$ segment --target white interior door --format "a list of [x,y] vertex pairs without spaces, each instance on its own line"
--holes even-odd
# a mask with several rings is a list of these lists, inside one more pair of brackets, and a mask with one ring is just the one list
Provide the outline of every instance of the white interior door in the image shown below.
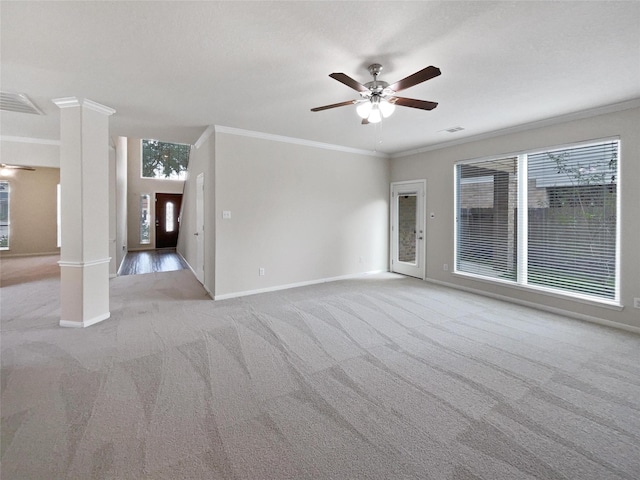
[[195,270],[198,279],[203,285],[205,280],[204,275],[204,173],[200,173],[197,177],[196,182],[196,232],[193,234],[197,237],[196,244],[196,260],[197,264]]
[[391,183],[391,271],[398,273],[423,279],[425,274],[425,240],[426,180],[422,180]]

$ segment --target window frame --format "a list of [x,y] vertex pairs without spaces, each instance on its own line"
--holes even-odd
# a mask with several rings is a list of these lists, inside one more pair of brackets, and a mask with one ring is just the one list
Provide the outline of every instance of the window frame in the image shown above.
[[[454,163],[453,169],[454,197],[454,237],[453,241],[454,253],[452,274],[473,279],[485,283],[498,284],[525,291],[533,291],[564,299],[570,299],[578,302],[613,308],[617,310],[623,308],[620,302],[620,280],[621,276],[620,267],[621,201],[621,191],[622,149],[620,136],[602,138],[526,150],[516,152],[458,161]],[[544,153],[550,153],[575,148],[594,146],[613,142],[617,143],[616,194],[615,258],[614,293],[613,298],[609,298],[575,292],[558,288],[529,283],[528,276],[528,156]],[[458,170],[459,166],[504,159],[518,157],[517,194],[517,247],[516,280],[495,278],[474,273],[458,270],[460,222],[459,217],[460,207]]]
[[[139,197],[139,243],[141,245],[151,245],[151,195],[147,193],[141,193]],[[143,206],[145,196],[147,199],[146,211],[147,215],[146,222],[143,217],[143,213],[145,209],[144,204]],[[145,224],[148,225],[148,238],[143,238],[143,232]]]
[[8,180],[0,180],[0,183],[6,184],[7,204],[6,209],[7,207],[7,220],[6,224],[7,230],[7,246],[0,246],[0,251],[9,251],[11,247],[11,182]]
[[[151,180],[174,181],[178,181],[185,182],[187,174],[188,168],[186,167],[181,173],[183,177],[160,177],[156,176],[150,177],[144,175],[144,142],[148,142],[151,141],[160,143],[176,145],[189,147],[189,157],[191,153],[191,145],[173,142],[166,142],[154,139],[146,138],[148,139],[141,139],[140,144],[140,178],[144,180]],[[187,161],[187,167],[188,163],[189,159]]]

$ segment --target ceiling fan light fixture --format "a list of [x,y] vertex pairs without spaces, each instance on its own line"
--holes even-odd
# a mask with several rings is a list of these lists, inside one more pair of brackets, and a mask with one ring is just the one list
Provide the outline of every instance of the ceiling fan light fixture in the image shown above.
[[381,113],[384,118],[387,118],[392,115],[395,110],[395,104],[390,102],[385,99],[382,99],[379,103],[379,109]]
[[374,104],[372,107],[371,112],[368,117],[368,119],[367,119],[369,123],[378,123],[382,120],[381,111],[378,104]]
[[387,118],[392,115],[397,105],[425,110],[432,110],[438,106],[437,102],[427,101],[395,96],[398,91],[404,90],[438,76],[442,73],[439,68],[432,66],[427,67],[391,85],[384,81],[378,80],[378,76],[383,67],[379,64],[371,64],[368,69],[373,77],[373,81],[362,84],[345,74],[340,72],[329,74],[330,77],[358,92],[362,96],[360,100],[346,101],[314,108],[310,110],[316,112],[343,106],[356,105],[356,112],[363,119],[362,124],[379,123],[383,118]]
[[370,114],[372,109],[372,105],[371,101],[367,100],[362,102],[356,107],[356,111],[359,116],[364,119],[368,118]]

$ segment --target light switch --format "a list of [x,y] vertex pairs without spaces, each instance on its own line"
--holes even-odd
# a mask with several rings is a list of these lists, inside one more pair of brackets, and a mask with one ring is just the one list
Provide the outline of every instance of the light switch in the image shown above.
[[223,211],[222,214],[222,218],[225,219],[230,219],[231,217],[231,211]]

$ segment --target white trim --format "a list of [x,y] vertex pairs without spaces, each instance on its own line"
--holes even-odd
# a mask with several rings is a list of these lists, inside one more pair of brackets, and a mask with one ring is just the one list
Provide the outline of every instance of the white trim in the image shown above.
[[95,260],[86,262],[81,262],[59,261],[58,264],[61,267],[84,268],[107,263],[111,262],[111,257],[107,257],[109,258]]
[[[176,252],[189,268],[194,275],[195,277],[195,271],[193,268],[183,255],[176,249]],[[196,277],[197,279],[197,276]]]
[[[197,275],[194,269],[181,253],[176,250],[176,252],[182,259],[187,265],[194,276],[198,279]],[[202,283],[198,280],[199,284],[200,283],[207,293],[213,300],[214,296],[205,284]]]
[[80,106],[80,102],[78,98],[76,97],[62,97],[64,98],[52,99],[53,103],[60,108],[69,108],[76,107]]
[[215,125],[215,133],[224,133],[233,135],[249,137],[280,142],[330,150],[384,158],[389,158],[389,155],[381,152],[372,151],[343,146],[284,136],[230,127]]
[[60,320],[59,325],[62,327],[81,328],[85,328],[110,318],[110,312],[105,312],[107,313],[102,314],[91,319],[86,320],[78,322],[79,321]]
[[[530,302],[507,296],[450,283],[428,278],[425,281],[443,286],[476,294],[536,309],[560,315],[567,317],[598,324],[640,334],[640,327],[612,321],[570,311],[533,302]],[[608,307],[607,305],[597,305],[599,306]],[[622,310],[622,307],[617,309]]]
[[176,249],[176,252],[189,268],[196,278],[197,280],[197,276],[194,269],[193,268],[183,255]]
[[9,142],[19,143],[40,144],[45,145],[60,146],[61,144],[60,140],[45,139],[28,137],[12,136],[2,135],[0,137],[0,141]]
[[294,288],[343,280],[358,278],[363,276],[387,272],[389,270],[375,270],[366,272],[345,275],[320,279],[270,287],[259,289],[219,295],[212,295],[212,297],[215,301],[240,297],[289,289]]
[[117,112],[116,110],[88,99],[84,98],[72,97],[63,97],[65,98],[52,99],[52,102],[61,109],[66,108],[80,107],[81,106],[86,108],[109,116]]
[[516,151],[506,152],[480,157],[474,157],[457,160],[453,163],[454,167],[460,164],[465,165],[472,165],[476,163],[481,163],[489,161],[509,159],[515,159],[522,155],[532,155],[549,152],[553,152],[570,148],[592,146],[608,142],[622,141],[619,135],[610,136],[590,139],[586,139],[568,143],[532,148]]
[[[60,251],[56,251],[54,252],[50,252],[28,253],[18,253],[14,254],[10,253],[1,253],[0,258],[24,257],[49,256],[60,256]],[[2,249],[0,251],[5,252],[9,252],[9,249]]]
[[214,125],[209,125],[205,130],[200,136],[194,145],[196,149],[199,149],[210,136],[214,133],[216,129]]
[[578,120],[640,107],[640,98],[623,102],[594,108],[540,120],[493,131],[458,139],[453,141],[443,142],[419,148],[396,153],[389,155],[391,159],[399,158],[441,149],[449,147],[506,135],[555,125],[571,121]]
[[540,294],[554,297],[560,299],[613,310],[620,311],[624,308],[620,303],[614,300],[602,299],[592,296],[540,286],[528,283],[524,284],[520,284],[513,281],[496,278],[488,277],[476,274],[453,270],[451,275],[469,279],[484,283],[503,286],[526,292]]
[[[427,179],[418,179],[393,182],[390,183],[389,240],[389,272],[410,276],[424,280],[426,276],[427,267],[426,263],[427,231]],[[418,255],[418,260],[421,265],[417,264],[416,267],[421,270],[422,275],[418,277],[407,272],[408,270],[401,272],[394,270],[394,261],[398,254],[398,249],[399,245],[395,242],[395,237],[393,228],[398,228],[398,215],[394,198],[394,187],[399,187],[397,193],[402,194],[402,185],[414,185],[420,183],[422,190],[422,198],[417,200],[417,214],[421,214],[418,227],[422,225],[422,242],[416,251]]]

